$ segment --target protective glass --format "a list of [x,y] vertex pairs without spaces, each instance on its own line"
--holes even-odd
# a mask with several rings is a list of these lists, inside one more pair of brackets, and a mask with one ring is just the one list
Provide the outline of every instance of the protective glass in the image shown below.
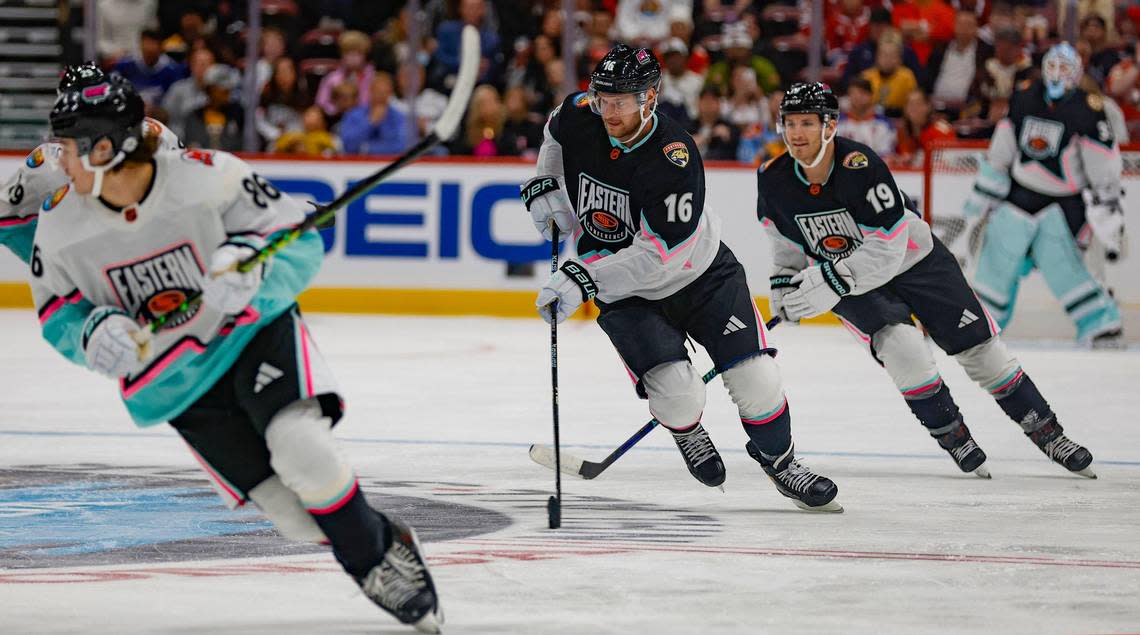
[[623,116],[637,112],[644,103],[645,99],[645,93],[623,93],[619,94],[609,93],[600,93],[591,88],[588,95],[591,109],[595,114],[603,116],[614,114],[618,116]]

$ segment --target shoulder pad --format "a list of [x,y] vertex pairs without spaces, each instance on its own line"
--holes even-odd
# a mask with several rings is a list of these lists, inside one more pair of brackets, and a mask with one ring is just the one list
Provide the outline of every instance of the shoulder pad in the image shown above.
[[66,184],[54,191],[51,196],[45,198],[41,207],[41,211],[47,212],[57,207],[64,198],[70,189],[70,184]]

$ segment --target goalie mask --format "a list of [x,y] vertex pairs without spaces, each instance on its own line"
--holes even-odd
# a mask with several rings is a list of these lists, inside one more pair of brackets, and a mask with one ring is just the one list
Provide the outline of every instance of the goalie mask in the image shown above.
[[[52,137],[73,139],[77,145],[77,151],[84,169],[96,174],[91,195],[99,197],[105,173],[121,163],[127,156],[141,145],[143,138],[144,103],[130,82],[113,73],[101,82],[89,85],[83,82],[72,85],[60,93],[50,115]],[[106,163],[96,166],[91,163],[90,154],[98,142],[105,138],[112,144],[112,159]]]
[[1050,100],[1055,101],[1059,100],[1069,91],[1075,88],[1079,82],[1082,75],[1082,64],[1079,56],[1073,47],[1065,41],[1052,47],[1045,55],[1042,62],[1042,75],[1047,95]]
[[643,48],[634,49],[619,43],[607,53],[598,64],[591,75],[588,91],[588,97],[591,110],[599,116],[603,114],[603,98],[597,93],[619,94],[631,94],[635,96],[640,120],[640,124],[635,133],[626,139],[617,139],[620,143],[625,144],[637,138],[655,112],[657,103],[655,99],[647,115],[644,108],[648,100],[648,89],[659,90],[661,69],[657,59],[649,49]]
[[828,85],[821,82],[804,83],[800,82],[793,85],[784,95],[779,108],[778,132],[786,145],[790,148],[784,129],[784,119],[787,114],[815,114],[819,116],[821,124],[821,147],[815,158],[809,163],[796,159],[803,168],[813,168],[821,162],[826,153],[827,146],[835,139],[836,131],[828,135],[828,123],[839,119],[839,107],[838,100]]

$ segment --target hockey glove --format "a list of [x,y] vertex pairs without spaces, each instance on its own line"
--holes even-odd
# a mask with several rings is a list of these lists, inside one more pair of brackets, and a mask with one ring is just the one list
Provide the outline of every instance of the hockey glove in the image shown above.
[[777,270],[776,275],[770,276],[770,310],[772,315],[780,317],[785,322],[796,324],[798,319],[792,319],[787,312],[784,299],[787,294],[795,290],[796,286],[791,283],[792,277],[797,273],[794,269],[783,267]]
[[532,179],[521,186],[520,195],[532,218],[533,223],[545,239],[551,240],[552,236],[551,223],[557,224],[561,239],[571,235],[576,227],[576,218],[569,199],[555,176],[540,176]]
[[550,304],[554,303],[555,316],[559,324],[570,316],[585,302],[595,297],[597,293],[597,288],[593,280],[582,264],[569,259],[550,278],[538,295],[536,302],[539,313],[548,324],[551,320]]
[[262,263],[247,272],[240,272],[236,270],[240,263],[256,253],[265,245],[265,241],[255,235],[244,235],[237,237],[233,237],[223,243],[212,255],[208,274],[202,289],[202,300],[205,305],[228,315],[240,314],[250,303],[258,291],[266,269],[266,264]]
[[798,285],[797,289],[786,294],[783,298],[784,311],[790,319],[796,321],[819,315],[831,310],[843,296],[849,294],[853,282],[848,267],[841,262],[833,264],[827,260],[818,265],[806,268],[792,277],[789,282],[793,285]]
[[971,190],[963,205],[963,215],[966,219],[975,220],[984,218],[988,213],[998,202],[998,200],[981,192],[975,188]]
[[84,322],[82,333],[82,346],[88,368],[112,378],[124,377],[140,371],[144,365],[142,361],[142,350],[136,339],[141,337],[141,327],[121,309],[113,306],[101,306],[92,311]]
[[1125,237],[1125,220],[1119,201],[1115,201],[1092,203],[1086,207],[1086,220],[1096,238],[1105,247],[1105,256],[1109,262],[1116,262],[1123,252]]

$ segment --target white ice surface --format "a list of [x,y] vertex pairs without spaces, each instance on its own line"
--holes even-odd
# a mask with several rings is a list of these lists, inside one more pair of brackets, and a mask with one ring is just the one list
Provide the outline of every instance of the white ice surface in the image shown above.
[[[1046,460],[953,361],[939,355],[942,371],[990,463],[992,482],[961,474],[915,421],[885,375],[842,329],[783,326],[774,332],[793,414],[796,448],[807,464],[837,481],[846,514],[828,516],[802,512],[780,497],[742,448],[746,438],[719,379],[711,383],[704,422],[724,455],[729,476],[725,493],[703,487],[688,475],[668,435],[657,430],[594,482],[565,479],[564,529],[547,530],[545,502],[554,474],[528,461],[527,446],[551,441],[548,327],[536,320],[400,318],[312,315],[311,330],[342,385],[349,412],[337,431],[363,480],[414,481],[398,493],[494,509],[511,517],[512,526],[487,535],[426,544],[451,633],[1110,633],[1140,631],[1140,395],[1140,354],[1014,346],[1023,363],[1075,439],[1091,447],[1099,481],[1071,476]],[[0,569],[0,633],[410,633],[370,604],[325,553],[242,560],[213,559],[115,566]],[[165,427],[134,430],[110,382],[66,362],[41,341],[31,312],[0,311],[0,469],[101,463],[119,466],[196,467],[181,441]],[[649,418],[603,333],[593,324],[575,323],[560,330],[562,440],[568,451],[598,461]],[[18,478],[0,482],[0,517],[6,514],[2,488],[19,486]],[[693,359],[702,373],[709,363],[703,353]]]

